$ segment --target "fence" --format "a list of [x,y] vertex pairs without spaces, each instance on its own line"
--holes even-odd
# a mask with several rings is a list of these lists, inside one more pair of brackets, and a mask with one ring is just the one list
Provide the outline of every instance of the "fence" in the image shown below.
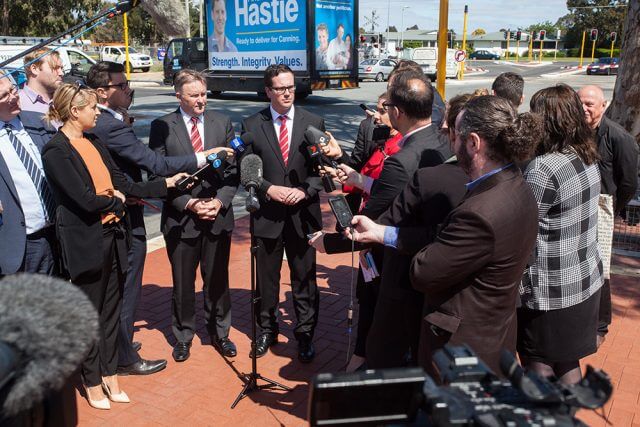
[[626,209],[626,219],[616,218],[614,227],[613,244],[613,252],[617,254],[635,257],[640,257],[640,198],[638,197],[630,201]]

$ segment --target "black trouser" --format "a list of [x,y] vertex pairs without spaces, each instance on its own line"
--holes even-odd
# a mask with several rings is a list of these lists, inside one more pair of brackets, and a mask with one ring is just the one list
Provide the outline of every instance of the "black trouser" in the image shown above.
[[314,248],[308,244],[307,238],[298,236],[293,226],[287,220],[282,235],[278,238],[274,239],[255,237],[257,246],[256,259],[257,293],[260,298],[256,310],[258,333],[278,333],[278,312],[280,284],[280,273],[284,251],[286,253],[289,267],[293,301],[293,305],[297,320],[294,332],[296,339],[306,338],[311,339],[317,322],[319,305],[319,293],[316,281],[316,253]]
[[137,352],[133,349],[132,345],[135,319],[135,315],[140,299],[143,272],[146,255],[146,237],[143,235],[131,235],[131,245],[128,252],[128,260],[129,266],[126,275],[123,292],[118,342],[118,366],[128,366],[141,360]]
[[599,309],[598,328],[597,333],[601,336],[605,336],[608,332],[608,327],[611,323],[612,319],[612,311],[611,296],[610,279],[605,279],[600,291],[600,304]]
[[228,268],[231,239],[231,232],[223,232],[218,235],[207,233],[202,233],[196,238],[182,239],[165,236],[168,254],[172,269],[173,285],[172,308],[173,334],[178,342],[191,342],[195,334],[196,328],[195,287],[196,269],[200,265],[203,282],[204,304],[205,319],[208,332],[212,339],[227,338],[231,322],[231,306],[229,289]]
[[102,273],[93,281],[79,282],[75,283],[88,297],[98,312],[100,323],[100,336],[97,345],[92,346],[82,366],[82,374],[86,385],[90,387],[101,385],[101,377],[115,375],[118,361],[118,349],[117,344],[124,272],[118,261],[117,250],[124,250],[124,242],[125,236],[119,225],[105,225],[103,229],[103,266]]
[[31,234],[27,235],[25,247],[25,251],[23,263],[19,271],[21,272],[42,274],[47,275],[53,275],[56,273],[55,268],[56,264],[55,251],[56,244],[54,227],[50,226]]

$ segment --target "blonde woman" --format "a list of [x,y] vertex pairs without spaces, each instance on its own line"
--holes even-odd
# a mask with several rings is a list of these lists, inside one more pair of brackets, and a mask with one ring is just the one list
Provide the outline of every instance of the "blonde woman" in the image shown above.
[[100,315],[100,338],[90,351],[81,368],[88,403],[96,409],[110,409],[109,400],[128,404],[129,398],[119,387],[116,373],[117,363],[117,337],[122,287],[127,267],[128,226],[124,211],[125,197],[161,197],[185,174],[179,174],[167,179],[144,183],[131,183],[114,163],[107,149],[96,138],[84,133],[95,125],[98,114],[96,93],[80,83],[61,85],[54,94],[52,106],[46,116],[48,120],[63,123],[57,133],[44,148],[42,154],[44,169],[58,206],[56,213],[56,234],[61,247],[62,264],[71,281],[85,292]]

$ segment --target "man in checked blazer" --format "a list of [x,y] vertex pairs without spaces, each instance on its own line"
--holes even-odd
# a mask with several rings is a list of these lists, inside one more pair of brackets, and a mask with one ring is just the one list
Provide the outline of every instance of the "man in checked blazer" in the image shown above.
[[[195,301],[195,275],[200,264],[203,283],[205,322],[214,347],[225,357],[235,357],[236,347],[228,336],[231,320],[228,271],[231,237],[234,221],[232,201],[238,186],[237,168],[234,160],[229,158],[218,168],[211,167],[201,175],[198,184],[183,192],[176,190],[170,192],[163,206],[161,225],[172,269],[173,285],[172,311],[173,331],[177,342],[174,347],[173,356],[177,362],[185,361],[190,356],[190,346],[196,330]],[[233,125],[227,116],[205,109],[207,88],[204,76],[192,70],[182,70],[176,75],[174,85],[179,104],[177,110],[153,121],[150,130],[149,146],[158,153],[167,156],[180,156],[217,148],[232,157],[233,150],[226,147],[234,137]]]
[[265,91],[270,100],[270,106],[246,119],[242,123],[243,131],[252,133],[254,141],[248,150],[261,157],[263,164],[263,183],[258,192],[261,199],[261,207],[253,216],[252,231],[257,247],[257,288],[260,298],[257,309],[256,320],[259,332],[256,349],[256,357],[262,357],[269,347],[277,342],[280,272],[284,251],[289,264],[293,299],[297,323],[294,333],[298,343],[298,357],[303,362],[310,362],[315,355],[312,340],[318,316],[319,295],[316,282],[316,250],[309,245],[306,235],[322,229],[322,223],[318,193],[324,187],[308,155],[304,134],[308,124],[325,131],[323,119],[299,107],[294,107],[295,91],[294,73],[285,65],[271,65],[265,71]]

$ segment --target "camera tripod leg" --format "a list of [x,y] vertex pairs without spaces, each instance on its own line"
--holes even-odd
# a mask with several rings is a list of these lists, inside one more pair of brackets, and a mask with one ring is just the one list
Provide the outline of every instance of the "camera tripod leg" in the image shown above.
[[[245,374],[242,379],[245,383],[244,387],[231,405],[231,409],[235,408],[241,399],[245,397],[254,390],[258,390],[276,388],[276,387],[286,391],[291,391],[291,388],[275,381],[264,377],[257,373],[252,373],[248,374]],[[257,380],[262,380],[268,384],[258,385]]]

